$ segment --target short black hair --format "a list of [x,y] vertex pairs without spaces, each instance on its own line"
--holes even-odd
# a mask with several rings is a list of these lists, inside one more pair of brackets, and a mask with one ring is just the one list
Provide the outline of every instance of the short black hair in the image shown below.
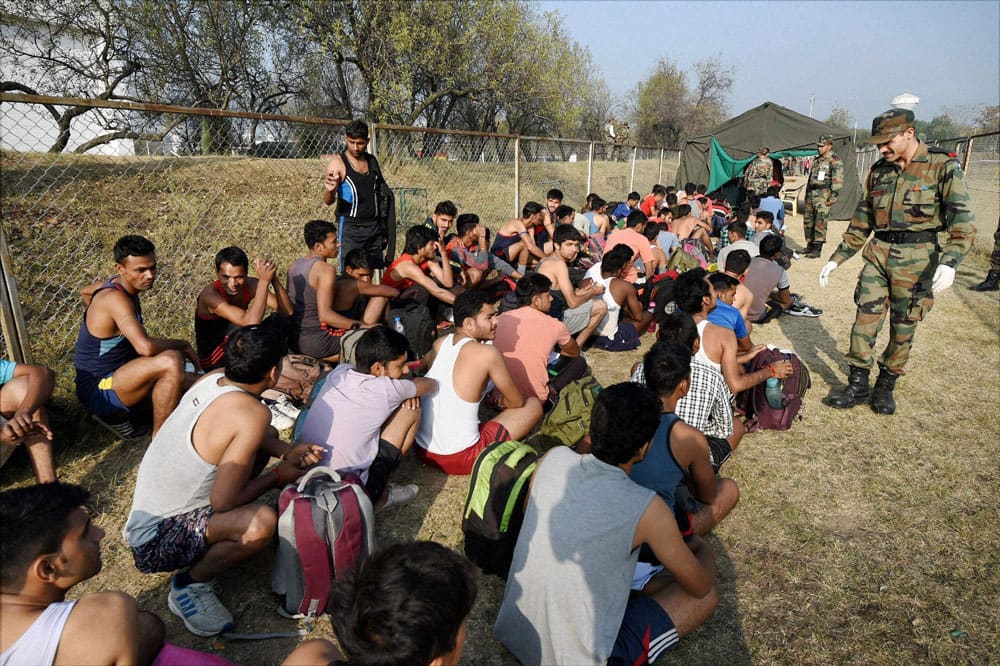
[[540,213],[543,209],[542,205],[538,203],[533,201],[529,201],[523,206],[522,211],[522,217],[527,218],[534,215]]
[[457,207],[451,200],[444,200],[437,204],[434,210],[434,215],[447,215],[453,217],[457,216]]
[[647,224],[643,232],[646,239],[652,241],[656,239],[660,231],[660,224]]
[[700,194],[706,194],[707,192],[707,185],[703,183],[697,186],[697,192]]
[[697,188],[695,183],[691,182],[687,182],[684,187],[684,191],[689,197],[696,193]]
[[0,583],[6,589],[18,588],[23,584],[28,567],[39,556],[59,551],[61,543],[68,531],[68,517],[77,508],[88,505],[91,495],[85,487],[59,482],[53,482],[8,490],[0,493],[0,568]]
[[436,230],[423,225],[417,225],[409,228],[406,232],[403,253],[413,255],[429,243],[438,240],[438,234]]
[[737,279],[722,272],[713,272],[708,275],[708,279],[717,292],[725,292],[736,288],[740,283]]
[[287,344],[279,325],[273,320],[268,319],[257,325],[241,327],[234,332],[226,343],[224,354],[225,377],[231,381],[246,384],[255,384],[263,380],[271,369],[279,366],[287,350]]
[[331,232],[337,234],[337,227],[332,223],[326,220],[316,219],[306,223],[304,227],[304,240],[307,247],[311,249],[318,243],[323,243]]
[[558,245],[568,241],[573,241],[582,242],[581,234],[579,230],[571,224],[557,224],[553,233],[553,240],[554,244]]
[[781,254],[784,244],[782,238],[776,234],[768,234],[760,241],[759,250],[762,257],[769,259]]
[[699,313],[702,309],[702,299],[711,294],[709,283],[705,280],[707,272],[701,267],[691,269],[679,275],[675,282],[674,291],[674,301],[682,311],[692,315]]
[[459,237],[465,236],[470,231],[479,225],[480,221],[479,216],[473,213],[465,213],[459,215],[456,221],[456,230]]
[[766,191],[766,195],[770,197],[777,197],[780,191],[781,186],[777,185],[770,185]]
[[378,362],[384,365],[400,357],[408,354],[410,347],[406,336],[383,325],[379,325],[371,328],[364,332],[357,341],[355,352],[355,369],[360,372],[370,374],[372,365]]
[[692,209],[690,205],[685,203],[686,204],[680,204],[677,208],[677,214],[680,218],[689,216]]
[[651,194],[656,195],[661,195],[665,197],[667,193],[666,188],[662,185],[657,184],[651,189]]
[[632,250],[625,244],[615,245],[611,250],[605,252],[602,258],[601,265],[601,269],[602,273],[615,274],[622,270],[632,259]]
[[492,302],[489,294],[482,290],[467,290],[458,295],[455,299],[453,306],[453,314],[454,322],[457,327],[461,327],[466,319],[475,318],[480,312],[484,306]]
[[568,217],[574,216],[575,212],[574,208],[568,205],[564,204],[560,204],[555,210],[554,215],[557,219],[562,219]]
[[355,248],[348,252],[343,259],[345,268],[358,269],[367,269],[371,270],[371,266],[366,253],[363,248]]
[[521,277],[516,284],[515,293],[519,307],[530,305],[531,301],[534,296],[543,294],[549,292],[552,286],[552,280],[546,276],[536,272],[529,272]]
[[351,663],[360,666],[406,666],[429,663],[455,649],[459,631],[472,609],[478,592],[476,568],[463,556],[439,544],[427,540],[392,545],[372,555],[345,581],[336,585],[333,594],[331,619],[339,642]]
[[129,256],[141,257],[148,256],[155,254],[155,246],[151,241],[140,235],[131,234],[120,237],[116,242],[113,251],[115,263],[121,264]]
[[214,257],[216,271],[221,270],[222,263],[228,263],[234,266],[249,268],[249,262],[248,257],[242,249],[236,246],[229,246],[220,250]]
[[676,193],[670,193],[666,195],[665,201],[669,207],[673,207],[677,205],[678,199]]
[[648,222],[648,217],[640,209],[636,208],[629,213],[626,219],[625,226],[628,228],[633,228],[645,223]]
[[661,409],[660,399],[654,392],[638,383],[624,382],[607,387],[598,394],[591,414],[590,433],[592,454],[604,463],[618,466],[632,459],[640,449],[650,441],[658,428]]
[[737,221],[730,223],[727,227],[727,233],[730,232],[735,234],[741,238],[746,238],[748,231],[748,227],[745,221]]
[[690,377],[691,369],[691,350],[678,343],[656,342],[645,355],[643,361],[643,368],[646,386],[660,396],[670,395],[676,388],[682,380]]
[[750,265],[752,258],[747,250],[739,249],[731,251],[727,256],[724,270],[740,275],[744,273]]
[[593,211],[598,211],[603,207],[607,205],[607,203],[604,199],[597,195],[594,195],[594,198],[590,202],[590,209]]
[[774,215],[772,212],[765,210],[759,210],[755,213],[757,218],[764,221],[769,224],[773,224],[774,219]]
[[694,354],[694,345],[699,336],[696,323],[691,315],[679,309],[665,315],[658,324],[657,337],[658,342],[679,344],[686,348],[689,354]]
[[557,199],[561,202],[564,198],[564,195],[562,191],[556,188],[553,188],[548,190],[546,194],[546,199]]
[[627,194],[626,201],[641,201],[641,196],[638,191],[633,191]]
[[357,139],[365,139],[369,138],[369,128],[368,124],[361,120],[355,120],[351,121],[345,128],[345,133],[346,137]]

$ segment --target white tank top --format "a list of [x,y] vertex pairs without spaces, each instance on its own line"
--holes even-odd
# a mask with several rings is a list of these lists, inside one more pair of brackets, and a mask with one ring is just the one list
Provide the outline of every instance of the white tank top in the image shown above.
[[454,375],[456,361],[461,349],[467,343],[474,341],[470,338],[464,338],[456,343],[454,333],[443,339],[433,364],[425,376],[438,381],[438,391],[434,394],[421,396],[422,413],[416,439],[417,444],[431,453],[442,455],[449,455],[461,452],[479,441],[479,401],[471,402],[464,400],[455,392]]
[[51,603],[21,636],[5,651],[0,656],[0,663],[4,666],[51,666],[55,658],[63,631],[76,602],[72,601]]
[[715,362],[710,359],[704,350],[703,331],[710,322],[706,319],[697,323],[697,329],[700,343],[699,348],[694,357],[718,370],[721,372],[721,364]]
[[604,291],[602,297],[607,306],[607,313],[599,325],[596,331],[596,335],[610,338],[614,338],[617,332],[618,328],[621,307],[615,300],[610,290],[610,285],[614,277],[602,277],[600,268],[600,264],[596,264],[586,272],[585,277],[591,279],[595,282],[604,286]]

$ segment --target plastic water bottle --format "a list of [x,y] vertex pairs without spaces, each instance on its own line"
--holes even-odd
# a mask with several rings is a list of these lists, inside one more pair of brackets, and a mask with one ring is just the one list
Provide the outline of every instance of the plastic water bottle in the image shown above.
[[765,394],[766,400],[771,407],[775,409],[782,409],[784,405],[781,386],[779,380],[774,377],[766,379]]
[[405,335],[405,328],[402,322],[400,317],[396,316],[394,320],[393,326],[394,330],[401,334]]

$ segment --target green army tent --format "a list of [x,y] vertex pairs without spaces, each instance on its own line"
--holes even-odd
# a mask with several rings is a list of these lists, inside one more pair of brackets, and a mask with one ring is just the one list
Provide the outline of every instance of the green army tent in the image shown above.
[[679,189],[687,182],[705,183],[711,192],[741,176],[745,167],[761,147],[768,147],[772,158],[780,159],[787,156],[798,157],[816,155],[817,140],[822,135],[833,135],[833,149],[844,161],[844,186],[831,213],[831,219],[850,219],[862,192],[856,166],[854,142],[846,130],[828,125],[771,102],[767,102],[726,121],[705,134],[688,140],[682,152],[676,183]]

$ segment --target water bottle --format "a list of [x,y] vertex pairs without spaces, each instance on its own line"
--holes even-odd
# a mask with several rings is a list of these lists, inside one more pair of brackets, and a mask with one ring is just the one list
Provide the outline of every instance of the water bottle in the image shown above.
[[766,400],[771,407],[775,409],[782,409],[784,405],[781,386],[779,380],[774,377],[766,379],[765,394]]
[[394,330],[401,334],[405,335],[405,328],[399,316],[395,316],[393,326]]

